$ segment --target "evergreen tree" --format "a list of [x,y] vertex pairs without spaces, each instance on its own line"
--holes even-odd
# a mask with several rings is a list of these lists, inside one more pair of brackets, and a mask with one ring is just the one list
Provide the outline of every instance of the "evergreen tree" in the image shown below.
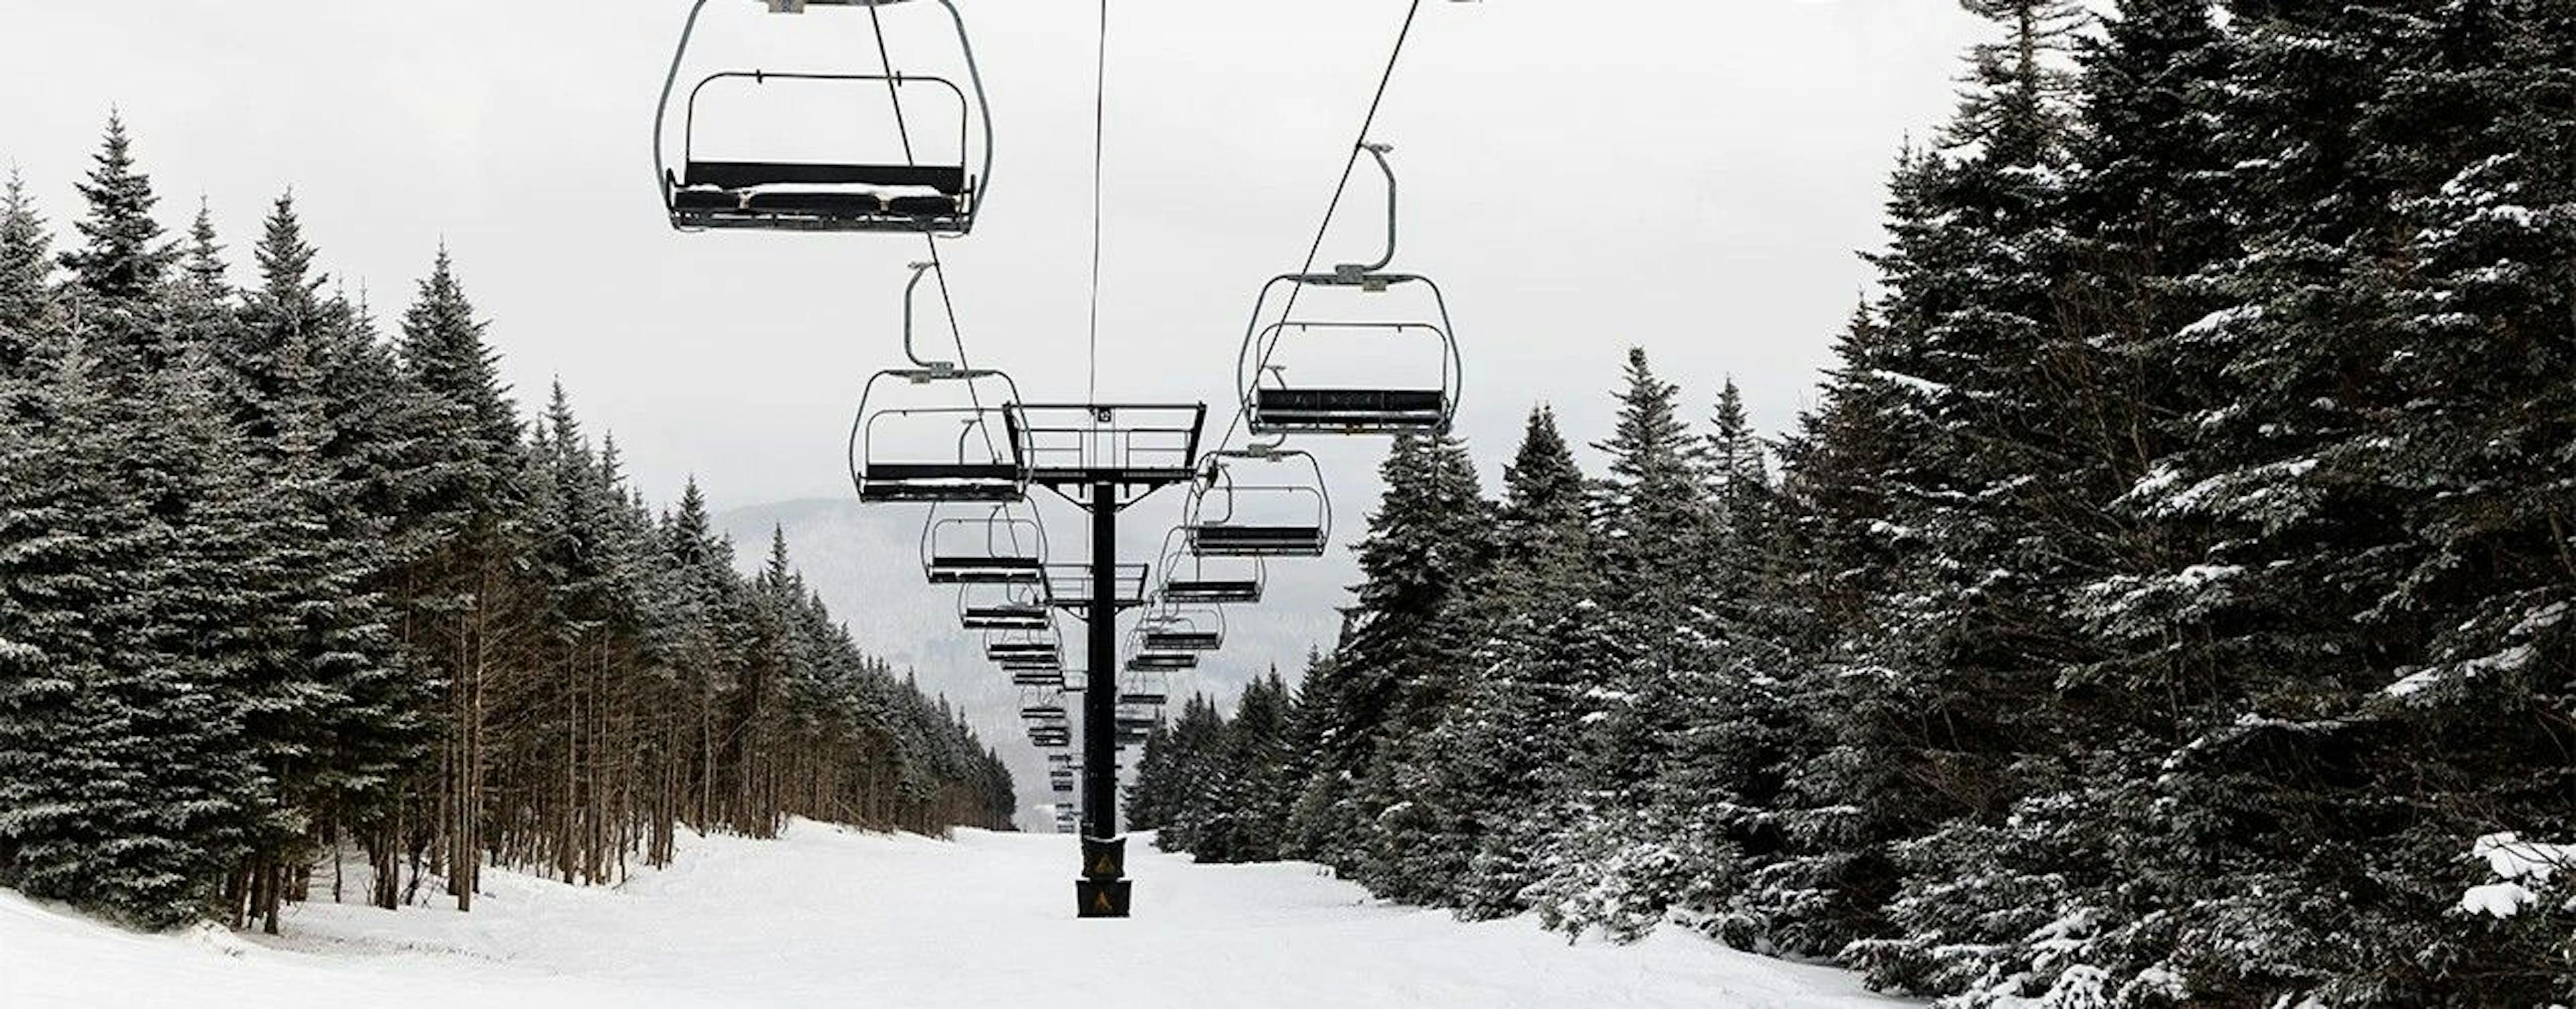
[[157,928],[192,920],[208,908],[217,871],[241,845],[245,806],[259,795],[261,780],[241,755],[242,711],[217,662],[166,648],[184,639],[180,629],[162,624],[173,595],[206,572],[184,570],[189,558],[162,553],[185,538],[148,512],[146,499],[127,481],[131,420],[118,414],[83,342],[64,337],[38,345],[39,379],[0,382],[13,402],[0,418],[0,598],[0,882],[37,896],[82,901]]
[[19,172],[13,167],[4,188],[0,188],[0,375],[14,374],[22,368],[39,334],[51,327],[55,296],[51,277],[53,266],[51,239]]
[[1380,885],[1422,881],[1436,871],[1423,862],[1445,858],[1446,830],[1436,825],[1440,816],[1415,820],[1402,766],[1412,754],[1405,742],[1431,726],[1457,690],[1460,671],[1446,644],[1466,634],[1469,588],[1481,578],[1491,545],[1490,512],[1463,444],[1446,437],[1424,439],[1399,437],[1381,471],[1387,489],[1358,548],[1363,581],[1335,655],[1328,708],[1337,720],[1317,771],[1349,783],[1351,808],[1340,814],[1352,823],[1328,861]]
[[97,335],[101,360],[116,372],[158,368],[167,362],[159,310],[161,287],[178,251],[163,239],[163,229],[151,216],[158,199],[147,176],[138,169],[122,119],[112,113],[94,166],[78,189],[86,204],[86,215],[75,224],[82,246],[62,254],[59,261],[71,272],[81,323]]

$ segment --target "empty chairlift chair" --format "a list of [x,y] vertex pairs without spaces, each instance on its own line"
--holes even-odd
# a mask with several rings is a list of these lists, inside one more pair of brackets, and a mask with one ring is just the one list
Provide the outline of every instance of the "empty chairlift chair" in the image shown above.
[[1038,665],[1050,670],[1061,670],[1061,651],[1059,643],[1049,637],[1042,639],[1036,637],[1020,638],[1016,636],[1019,632],[999,632],[1005,635],[1015,635],[998,639],[988,639],[986,646],[987,658],[997,663]]
[[1168,672],[1194,670],[1199,665],[1199,654],[1192,652],[1173,652],[1139,651],[1127,661],[1126,669],[1130,672]]
[[1013,515],[1007,505],[996,505],[984,516],[940,518],[935,508],[923,531],[921,550],[924,575],[932,584],[1002,584],[1036,586],[1042,584],[1046,553],[1043,526],[1033,517]]
[[[672,226],[685,231],[723,229],[822,232],[886,232],[961,235],[972,230],[991,171],[992,134],[988,102],[962,17],[952,0],[922,0],[945,9],[954,25],[966,74],[966,86],[937,75],[903,72],[881,65],[874,74],[721,70],[700,78],[680,103],[679,169],[669,167],[666,134],[674,97],[706,0],[693,4],[666,79],[655,123],[656,174]],[[797,129],[735,156],[710,156],[704,152],[702,103],[711,90],[757,94],[770,120],[795,124]],[[815,158],[802,144],[824,123],[851,122],[881,101],[889,113],[883,122],[867,124],[874,139],[862,146]],[[774,12],[800,12],[809,6],[894,7],[908,0],[764,0]],[[780,106],[784,91],[831,93],[829,107]],[[882,15],[871,9],[870,28],[881,31]]]
[[1396,186],[1382,144],[1365,147],[1385,176],[1388,189],[1388,225],[1386,251],[1373,263],[1339,265],[1330,273],[1283,274],[1261,289],[1238,356],[1237,381],[1246,428],[1256,435],[1303,433],[1362,434],[1444,434],[1455,416],[1462,362],[1443,293],[1436,283],[1423,275],[1387,271],[1396,247]]
[[1181,607],[1175,606],[1146,615],[1139,623],[1138,647],[1152,652],[1205,652],[1221,648],[1224,640],[1224,621],[1222,611],[1212,607]]
[[1122,708],[1158,709],[1168,704],[1169,694],[1166,676],[1159,674],[1131,674],[1123,680],[1117,701]]
[[1260,558],[1210,558],[1189,551],[1189,523],[1185,522],[1167,531],[1157,567],[1163,578],[1153,591],[1153,598],[1164,605],[1209,605],[1260,602],[1266,583],[1266,562]]
[[854,486],[862,502],[947,502],[1000,504],[1024,500],[1029,475],[1009,419],[1018,389],[1006,373],[922,358],[915,348],[912,303],[921,281],[935,267],[917,263],[906,289],[903,335],[909,366],[881,370],[866,382],[848,440],[848,458]]
[[1319,557],[1325,553],[1330,537],[1331,511],[1320,465],[1310,453],[1267,447],[1212,453],[1186,508],[1183,528],[1187,552],[1200,557],[1254,558],[1271,557]]
[[1041,587],[1026,585],[990,585],[971,583],[961,584],[959,591],[959,617],[962,628],[969,631],[1042,630],[1053,626],[1051,612],[1043,600]]
[[1068,716],[1061,694],[1053,691],[1023,692],[1020,712],[1022,719],[1033,727],[1060,726],[1068,724]]

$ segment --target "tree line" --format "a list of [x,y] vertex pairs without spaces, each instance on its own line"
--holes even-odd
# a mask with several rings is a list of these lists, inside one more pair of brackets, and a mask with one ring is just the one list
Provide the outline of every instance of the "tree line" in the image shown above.
[[208,918],[277,931],[282,904],[327,895],[391,908],[440,896],[470,910],[484,864],[598,884],[671,859],[680,829],[771,835],[791,816],[933,833],[957,824],[1006,828],[1015,803],[1009,772],[949,707],[862,650],[794,570],[781,534],[757,574],[741,577],[694,481],[672,509],[655,509],[623,473],[615,439],[585,434],[559,383],[538,415],[522,418],[444,248],[391,335],[320,273],[290,195],[277,199],[253,251],[256,279],[239,287],[204,208],[183,237],[166,236],[124,126],[114,118],[79,191],[85,206],[63,253],[16,173],[0,197],[0,884],[160,927]]
[[1673,921],[1750,950],[1839,960],[1881,986],[1968,1006],[2540,1005],[2576,1000],[2576,915],[2552,897],[2508,917],[2461,907],[2497,836],[2576,837],[2576,160],[2576,7],[2548,0],[2371,0],[2334,4],[2122,0],[2094,26],[2053,0],[1968,0],[1997,39],[1972,51],[1957,115],[1893,170],[1876,292],[1853,313],[1815,406],[1776,441],[1753,436],[1730,384],[1705,431],[1685,422],[1677,391],[1631,351],[1604,473],[1585,475],[1547,410],[1537,411],[1491,502],[1461,444],[1399,441],[1358,557],[1364,576],[1335,649],[1312,659],[1295,693],[1265,681],[1228,718],[1201,699],[1149,743],[1135,800],[1143,825],[1205,859],[1316,859],[1394,899],[1626,938]]

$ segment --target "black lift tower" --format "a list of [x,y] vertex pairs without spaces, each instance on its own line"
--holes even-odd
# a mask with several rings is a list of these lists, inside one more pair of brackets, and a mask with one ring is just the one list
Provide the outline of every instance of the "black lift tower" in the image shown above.
[[1051,604],[1085,623],[1087,648],[1081,695],[1081,784],[1083,866],[1076,888],[1081,917],[1126,917],[1129,910],[1129,884],[1123,873],[1123,846],[1117,815],[1119,676],[1119,615],[1146,604],[1148,565],[1119,561],[1118,518],[1125,509],[1163,488],[1194,481],[1205,405],[1083,403],[1079,404],[1021,404],[1011,407],[1013,434],[1021,450],[1030,486],[1048,489],[1090,515],[1090,556],[1085,563],[1048,565],[1046,595]]

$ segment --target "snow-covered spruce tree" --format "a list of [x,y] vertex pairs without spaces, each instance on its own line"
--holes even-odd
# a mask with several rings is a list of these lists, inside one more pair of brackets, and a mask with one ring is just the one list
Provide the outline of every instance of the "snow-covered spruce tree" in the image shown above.
[[1917,443],[1924,420],[1908,387],[1882,367],[1882,331],[1867,306],[1858,309],[1835,345],[1837,367],[1828,373],[1818,408],[1801,416],[1797,432],[1782,441],[1781,524],[1784,551],[1800,560],[1784,574],[1784,642],[1800,664],[1786,690],[1797,717],[1792,756],[1785,759],[1783,793],[1772,816],[1783,846],[1778,858],[1751,871],[1739,913],[1756,944],[1804,956],[1833,956],[1851,942],[1884,930],[1880,907],[1895,885],[1896,869],[1883,845],[1868,843],[1879,829],[1874,810],[1854,799],[1872,794],[1898,767],[1874,756],[1850,730],[1859,724],[1846,703],[1879,703],[1878,670],[1861,651],[1854,632],[1877,617],[1901,568],[1899,558],[1919,545],[1919,534],[1895,521],[1889,476],[1906,471],[1908,447]]
[[239,905],[274,929],[280,903],[304,897],[306,862],[314,852],[388,815],[413,767],[427,752],[421,686],[403,665],[383,578],[391,563],[384,535],[400,509],[394,455],[406,441],[415,397],[397,383],[392,360],[362,316],[338,299],[327,299],[290,198],[276,203],[255,253],[261,281],[216,352],[228,367],[228,392],[251,439],[250,456],[272,484],[278,527],[270,547],[278,569],[270,661],[254,694],[268,699],[251,729],[266,769],[283,793],[282,816],[258,851],[234,877]]
[[13,167],[0,194],[0,377],[19,373],[39,334],[55,325],[53,317],[57,299],[52,280],[54,264],[50,236],[19,171]]
[[[1347,798],[1351,789],[1351,776],[1337,764],[1341,738],[1353,729],[1344,705],[1348,696],[1341,686],[1339,665],[1333,656],[1310,650],[1297,690],[1296,719],[1292,725],[1290,759],[1283,769],[1281,850],[1284,857],[1334,864],[1343,839],[1356,832]],[[1353,615],[1345,609],[1343,622],[1346,633]]]
[[1325,858],[1380,893],[1406,900],[1432,900],[1452,886],[1468,842],[1459,835],[1463,811],[1414,793],[1415,741],[1428,731],[1457,692],[1462,662],[1453,643],[1470,638],[1467,602],[1488,562],[1492,544],[1490,511],[1464,443],[1443,435],[1436,438],[1399,438],[1382,470],[1386,490],[1357,549],[1363,578],[1335,656],[1335,684],[1344,732],[1333,739],[1323,766],[1342,768],[1352,785],[1348,813],[1356,830],[1343,838],[1344,849]]
[[[237,293],[230,282],[223,252],[209,209],[202,203],[190,226],[187,241],[166,294],[170,316],[170,352],[174,361],[194,355],[198,367],[210,368],[231,338],[231,328],[239,324],[236,308]],[[220,372],[208,371],[206,376],[221,380]]]
[[73,311],[109,376],[136,376],[168,364],[160,300],[161,287],[178,253],[151,214],[158,201],[147,175],[139,170],[122,119],[111,113],[94,165],[78,189],[84,201],[84,214],[74,225],[81,239],[79,246],[60,255],[61,264],[72,274]]
[[1647,801],[1678,731],[1684,667],[1705,657],[1699,605],[1715,583],[1703,563],[1715,517],[1707,493],[1705,448],[1678,413],[1678,388],[1653,374],[1642,348],[1627,353],[1618,419],[1611,438],[1598,446],[1610,459],[1608,475],[1594,486],[1592,508],[1603,628],[1598,638],[1577,639],[1606,646],[1583,660],[1597,673],[1569,713],[1581,726],[1549,859],[1526,895],[1550,925],[1575,933],[1598,927],[1617,938],[1635,937],[1659,920],[1678,892],[1692,884],[1683,866],[1696,860],[1674,843],[1676,825],[1656,821],[1670,810]]
[[1470,618],[1480,638],[1461,671],[1464,683],[1424,740],[1422,766],[1448,804],[1466,819],[1460,840],[1465,861],[1442,899],[1469,917],[1506,916],[1527,909],[1522,897],[1544,855],[1556,811],[1562,806],[1578,726],[1571,719],[1589,683],[1585,657],[1600,654],[1601,612],[1591,599],[1598,588],[1593,572],[1584,480],[1549,410],[1533,410],[1520,445],[1505,471],[1505,496],[1498,509],[1494,560],[1470,602]]
[[[2166,802],[2195,813],[2178,826],[2200,891],[2181,923],[2183,985],[2194,997],[2420,1003],[2459,998],[2455,977],[2517,975],[2530,963],[2434,914],[2459,883],[2456,853],[2467,838],[2501,829],[2564,830],[2564,716],[2569,670],[2564,633],[2542,616],[2570,597],[2563,532],[2546,513],[2565,497],[2567,285],[2549,274],[2564,257],[2566,228],[2539,210],[2568,199],[2543,168],[2524,191],[2517,163],[2546,163],[2567,128],[2562,95],[2569,70],[2564,13],[2542,5],[2373,3],[2326,10],[2235,4],[2240,63],[2227,112],[2228,184],[2246,197],[2244,253],[2212,271],[2229,303],[2195,331],[2226,362],[2220,405],[2202,413],[2150,503],[2151,513],[2212,528],[2196,627],[2218,655],[2208,716],[2177,749],[2160,784]],[[2507,982],[2492,994],[2501,1003],[2565,998],[2564,989]]]
[[1296,720],[1295,698],[1275,667],[1246,686],[1228,723],[1229,758],[1237,769],[1237,793],[1229,798],[1235,822],[1235,843],[1226,851],[1200,854],[1209,860],[1235,862],[1278,860],[1285,812],[1280,798],[1285,788],[1291,732]]
[[[1177,768],[1173,759],[1171,730],[1167,720],[1157,719],[1147,732],[1136,766],[1135,778],[1126,789],[1122,806],[1127,828],[1133,831],[1159,831],[1171,822],[1172,799],[1178,790]],[[1156,846],[1164,850],[1175,850],[1177,844],[1167,835],[1157,834]]]
[[[684,738],[693,755],[686,779],[690,784],[683,800],[684,819],[702,830],[710,829],[718,815],[714,792],[720,731],[717,724],[718,697],[732,689],[740,655],[722,630],[733,606],[732,545],[714,532],[701,490],[693,480],[688,483],[665,531],[665,551],[681,585],[673,658],[683,672],[689,726]],[[896,730],[905,728],[897,718]]]
[[1998,866],[1988,828],[2008,819],[2023,796],[2059,789],[2074,774],[2055,709],[2068,702],[2056,667],[2071,636],[2061,599],[2088,576],[2081,559],[2091,544],[2057,538],[2065,514],[2090,510],[2084,469],[2069,467],[2069,375],[2051,296],[2066,242],[2055,211],[2068,161],[2066,48],[2078,14],[2064,3],[2000,0],[1967,5],[1996,24],[1999,40],[1974,48],[1965,99],[1932,151],[1905,159],[1892,188],[1889,249],[1873,258],[1885,286],[1858,395],[1882,399],[1897,424],[1866,436],[1882,443],[1875,472],[1850,475],[1877,484],[1887,510],[1851,518],[1894,543],[1882,595],[1839,632],[1841,657],[1829,659],[1834,744],[1808,772],[1808,791],[1859,811],[1857,846],[1904,871],[1884,905],[1890,934],[1854,943],[1848,952],[1879,984],[1939,992],[2016,991],[2024,968],[2013,944],[2076,909],[2065,874],[2086,868],[2081,848]]
[[[2576,731],[2576,381],[2576,211],[2576,168],[2564,155],[2576,132],[2576,8],[2554,3],[2512,2],[2464,7],[2384,119],[2390,128],[2413,122],[2444,125],[2411,192],[2400,202],[2410,268],[2400,272],[2394,322],[2409,352],[2388,362],[2398,407],[2381,426],[2388,443],[2350,446],[2336,456],[2376,448],[2380,472],[2404,493],[2412,556],[2370,614],[2419,613],[2410,624],[2432,630],[2376,704],[2377,714],[2406,726],[2404,749],[2380,767],[2381,794],[2404,794],[2427,815],[2408,817],[2385,852],[2405,852],[2400,890],[2410,904],[2433,901],[2456,885],[2455,867],[2439,855],[2466,835],[2576,838],[2576,769],[2564,744]],[[2576,938],[2563,905],[2509,925],[2454,915],[2410,942],[2424,950],[2401,970],[2384,970],[2393,988],[2415,998],[2456,977],[2497,978],[2480,994],[2496,1003],[2576,1002]]]
[[[443,695],[433,706],[439,733],[435,781],[412,788],[418,808],[402,843],[414,856],[416,871],[445,871],[452,896],[471,900],[484,795],[489,688],[515,628],[527,623],[513,615],[534,597],[514,568],[521,527],[521,481],[527,465],[520,446],[520,422],[497,373],[499,361],[443,247],[405,313],[397,346],[400,368],[424,401],[415,446],[425,454],[405,495],[407,504],[396,552],[406,563],[394,574],[406,658],[427,682],[443,684]],[[390,874],[379,872],[374,900],[381,905],[397,900]]]
[[1777,492],[1769,478],[1768,450],[1750,428],[1739,389],[1724,382],[1707,442],[1710,518],[1700,550],[1703,584],[1689,612],[1691,631],[1674,672],[1673,713],[1658,743],[1665,757],[1646,795],[1649,821],[1664,828],[1671,875],[1667,914],[1749,948],[1766,948],[1760,916],[1746,913],[1743,897],[1750,873],[1779,858],[1783,845],[1777,814],[1801,721],[1791,690],[1795,662],[1787,644],[1792,616],[1784,609],[1787,562],[1779,537]]
[[1231,819],[1235,811],[1226,805],[1234,797],[1236,773],[1227,753],[1227,728],[1223,715],[1208,696],[1195,692],[1183,704],[1170,729],[1167,756],[1172,787],[1168,815],[1158,836],[1158,845],[1174,851],[1222,851],[1233,843]]
[[[0,378],[0,512],[0,883],[34,895],[72,901],[157,928],[205,916],[221,870],[240,850],[264,782],[244,752],[241,699],[219,661],[181,651],[189,627],[165,622],[216,574],[206,566],[226,560],[192,540],[180,517],[155,514],[143,490],[239,493],[194,477],[223,475],[220,465],[195,475],[161,470],[150,485],[131,478],[170,463],[157,438],[138,443],[140,411],[119,410],[82,339],[57,332],[36,344],[30,378]],[[183,384],[151,405],[188,409]],[[168,419],[180,426],[205,419],[183,415]]]

